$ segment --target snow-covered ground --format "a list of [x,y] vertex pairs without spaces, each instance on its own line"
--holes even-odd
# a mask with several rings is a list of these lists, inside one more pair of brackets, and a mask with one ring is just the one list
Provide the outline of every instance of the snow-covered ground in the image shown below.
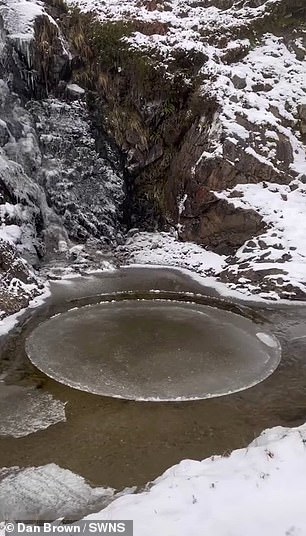
[[[298,126],[298,108],[304,101],[306,93],[305,79],[306,75],[306,62],[303,56],[305,49],[304,40],[297,36],[289,46],[284,38],[268,33],[259,38],[256,46],[251,47],[247,39],[243,45],[248,52],[241,61],[225,64],[218,55],[218,50],[212,53],[210,59],[203,67],[204,74],[210,74],[212,79],[208,89],[213,95],[217,95],[221,106],[220,120],[227,144],[232,144],[245,151],[252,157],[279,174],[289,163],[289,169],[298,177],[306,177],[306,161],[305,146],[302,142]],[[288,146],[283,148],[287,155],[281,154],[278,143],[281,139]],[[297,55],[296,50],[301,51],[301,56]]]
[[220,2],[196,2],[192,0],[170,0],[164,1],[140,0],[68,0],[68,4],[77,5],[84,11],[95,11],[101,20],[140,20],[149,23],[157,22],[169,25],[169,29],[165,36],[154,35],[149,37],[139,33],[135,34],[132,39],[135,44],[145,45],[151,48],[157,47],[164,52],[164,56],[171,55],[174,46],[182,47],[187,49],[200,48],[205,36],[201,30],[205,29],[213,32],[217,42],[222,41],[228,36],[250,21],[259,20],[274,7],[281,4],[283,0],[264,0],[260,6],[250,6],[251,2],[244,2],[242,7],[240,2],[234,1],[229,9],[223,9],[216,7]]
[[305,508],[306,496],[306,424],[299,428],[289,429],[279,427],[266,431],[247,448],[235,451],[228,457],[213,456],[201,462],[189,460],[185,460],[169,469],[144,492],[136,495],[128,494],[116,500],[105,509],[97,514],[89,516],[90,519],[134,519],[134,536],[154,536],[158,534],[167,536],[259,536],[304,536],[306,532],[306,512]]
[[217,275],[224,268],[226,257],[207,250],[195,244],[186,242],[179,242],[176,237],[176,233],[169,233],[163,232],[159,233],[137,232],[133,236],[129,237],[123,247],[117,249],[127,256],[127,262],[130,264],[137,264],[160,265],[178,267],[192,270],[202,275]]
[[[132,519],[134,523],[134,536],[238,536],[306,536],[306,480],[306,424],[298,428],[290,429],[279,427],[265,431],[246,448],[232,452],[231,456],[213,456],[203,461],[185,460],[169,469],[152,483],[141,493],[125,493],[102,510],[85,518],[101,520]],[[7,474],[0,483],[0,492],[2,511],[6,519],[29,518],[35,504],[36,519],[50,519],[55,512],[64,513],[83,508],[102,499],[109,500],[114,499],[113,490],[91,489],[80,477],[51,464],[40,468],[29,468],[23,471],[6,470]],[[59,481],[64,483],[64,495],[58,485]],[[4,525],[0,526],[0,535],[4,536]]]
[[[176,234],[163,232],[159,233],[138,232],[129,238],[123,247],[118,248],[118,254],[124,264],[131,265],[165,266],[182,269],[191,276],[195,278],[205,287],[212,287],[221,295],[225,297],[234,297],[241,300],[258,301],[266,300],[281,301],[291,299],[299,286],[303,290],[306,283],[306,271],[302,256],[299,252],[292,251],[295,255],[296,263],[284,261],[280,266],[291,271],[289,276],[282,272],[277,274],[277,291],[269,287],[269,279],[273,280],[273,274],[262,278],[256,285],[251,278],[244,276],[238,261],[234,262],[231,258],[209,251],[193,243],[179,241]],[[240,255],[240,262],[250,260],[253,270],[261,270],[270,268],[275,269],[278,265],[272,262],[263,264],[260,259],[256,262],[253,251],[248,257],[243,247],[236,253]],[[238,281],[230,282],[225,279],[230,269],[236,276]],[[294,282],[293,292],[282,291],[282,287]],[[271,253],[276,245],[270,245]],[[254,185],[244,185],[250,188]],[[264,287],[264,282],[268,288]]]
[[[268,226],[266,232],[252,239],[253,245],[248,242],[235,253],[235,262],[227,269],[234,274],[240,274],[243,278],[243,271],[240,266],[244,264],[246,273],[249,270],[262,272],[266,280],[277,280],[279,289],[290,284],[304,292],[306,288],[306,242],[304,228],[306,209],[306,193],[305,184],[295,180],[291,185],[265,184],[245,184],[218,194],[220,198],[227,199],[237,207],[246,208],[254,208],[261,215]],[[228,198],[233,191],[239,191],[240,196]],[[290,298],[290,291],[287,292],[288,298]],[[295,295],[294,288],[291,295]]]

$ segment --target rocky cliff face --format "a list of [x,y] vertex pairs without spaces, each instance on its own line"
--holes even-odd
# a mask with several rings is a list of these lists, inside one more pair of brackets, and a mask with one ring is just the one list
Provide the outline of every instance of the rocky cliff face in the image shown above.
[[[103,2],[78,0],[81,11],[74,11],[72,19],[78,26],[78,39],[65,19],[64,25],[73,44],[74,52],[85,67],[73,75],[100,95],[105,127],[114,137],[126,156],[129,224],[147,230],[175,228],[180,239],[194,242],[227,257],[226,264],[219,277],[231,284],[239,285],[239,280],[248,281],[255,291],[274,289],[284,297],[302,296],[306,287],[293,267],[305,260],[306,246],[292,231],[292,215],[295,211],[301,225],[305,206],[304,187],[306,169],[304,119],[306,61],[305,0],[219,1]],[[106,46],[110,41],[115,54]],[[110,64],[104,59],[112,57]],[[95,60],[95,68],[89,66]]]
[[[216,269],[202,263],[200,272],[213,274],[229,286],[272,296],[304,297],[306,278],[302,266],[306,258],[306,240],[297,230],[302,226],[306,209],[305,103],[306,55],[305,0],[254,0],[112,1],[77,0],[79,8],[59,0],[13,2],[6,0],[2,9],[2,76],[8,102],[2,107],[1,139],[5,165],[22,175],[12,187],[3,171],[3,204],[17,205],[18,189],[26,196],[27,215],[21,218],[19,209],[3,208],[5,240],[33,265],[44,259],[71,262],[85,249],[85,264],[99,251],[112,250],[123,241],[123,229],[136,227],[143,231],[174,230],[179,240],[193,242],[217,255]],[[15,214],[11,224],[23,230],[7,240],[8,211]],[[119,257],[128,260],[131,237],[125,249],[120,247]],[[141,244],[141,235],[132,242]]]
[[96,128],[82,91],[77,85],[66,86],[65,81],[70,71],[71,54],[55,21],[43,10],[43,6],[25,2],[23,6],[9,2],[2,9],[0,108],[1,149],[0,162],[1,223],[0,240],[1,299],[0,306],[3,315],[13,313],[28,305],[29,301],[45,290],[45,278],[38,275],[38,267],[47,260],[84,267],[92,253],[102,255],[110,246],[114,247],[121,238],[119,222],[124,191],[120,160],[108,142],[107,137]]

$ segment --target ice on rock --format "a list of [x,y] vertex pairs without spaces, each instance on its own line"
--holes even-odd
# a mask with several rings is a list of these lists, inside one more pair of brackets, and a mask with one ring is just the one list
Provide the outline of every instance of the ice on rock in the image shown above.
[[73,95],[83,96],[85,94],[85,90],[78,85],[74,83],[69,83],[71,84],[67,84],[66,89]]
[[108,504],[114,496],[114,490],[110,488],[93,488],[80,476],[53,463],[50,464],[38,467],[21,468],[17,467],[6,468],[0,469],[0,520],[53,520],[63,517],[72,519],[80,517],[89,511],[94,511]]
[[[0,318],[17,313],[29,305],[36,296],[45,294],[47,286],[44,275],[40,277],[32,267],[37,266],[42,256],[46,260],[54,259],[67,264],[69,259],[74,262],[72,251],[73,239],[77,243],[89,241],[89,249],[94,250],[97,243],[104,246],[115,240],[120,230],[118,218],[124,193],[122,175],[110,147],[105,148],[108,156],[104,158],[96,151],[96,141],[93,137],[89,114],[85,103],[77,102],[68,103],[47,98],[43,103],[34,99],[25,104],[5,81],[12,78],[12,73],[6,71],[13,63],[16,67],[14,74],[22,73],[16,84],[21,93],[30,91],[32,87],[24,88],[25,81],[22,76],[32,76],[31,66],[33,50],[32,41],[34,34],[33,25],[37,15],[47,16],[51,24],[57,24],[45,13],[43,2],[26,0],[21,1],[5,0],[0,7],[0,14],[3,18],[4,30],[0,35],[1,52],[6,57],[3,78],[0,82],[0,253],[1,269]],[[68,84],[68,89],[80,97],[85,91],[75,84]],[[24,71],[19,61],[20,55],[28,66]],[[59,36],[65,57],[69,58],[69,54]],[[8,322],[1,332],[7,332]],[[96,243],[90,242],[94,236]]]

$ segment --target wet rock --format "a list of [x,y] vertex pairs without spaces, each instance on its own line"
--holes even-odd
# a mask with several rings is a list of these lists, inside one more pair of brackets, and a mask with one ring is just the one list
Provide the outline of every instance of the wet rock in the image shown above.
[[246,81],[245,77],[235,74],[232,78],[232,82],[236,89],[244,89],[246,86]]
[[242,198],[244,194],[243,193],[243,192],[237,190],[233,190],[229,195],[228,197],[231,198]]
[[[13,116],[6,120],[7,128],[11,136],[17,141],[22,137],[23,131],[22,125],[20,121],[17,121]],[[14,103],[10,102],[7,102],[7,105],[11,105]]]
[[10,135],[6,124],[4,121],[0,120],[0,146],[2,147],[7,144],[10,138]]
[[299,111],[298,109],[299,115],[299,116],[301,120],[306,122],[306,102],[304,103],[302,103],[299,107]]
[[299,107],[298,111],[299,115],[300,123],[300,130],[302,135],[305,136],[306,136],[306,101],[305,103],[303,102]]
[[129,144],[133,145],[137,146],[135,145],[141,146],[146,144],[142,143],[141,142],[139,130],[132,128],[128,128],[125,134],[126,140]]
[[[115,242],[120,229],[121,205],[124,196],[123,179],[117,157],[109,145],[107,139],[100,138],[101,154],[97,149],[97,143],[91,128],[91,121],[86,103],[78,100],[67,103],[57,99],[50,99],[43,102],[31,102],[28,107],[35,121],[37,130],[44,159],[38,174],[38,180],[47,193],[49,202],[60,218],[70,239],[83,242],[91,238],[97,239],[106,247]],[[46,230],[51,252],[56,246],[56,242],[62,238]],[[104,152],[106,159],[102,156]]]
[[22,259],[13,246],[4,240],[0,240],[0,274],[1,278],[0,287],[0,319],[6,316],[17,312],[21,309],[27,306],[32,299],[43,291],[43,283],[33,272],[28,264]]
[[279,138],[277,142],[276,153],[276,158],[281,162],[288,166],[293,162],[293,149],[289,139],[284,136],[280,134],[279,133]]
[[255,92],[267,92],[272,90],[273,88],[273,86],[271,84],[267,83],[257,83],[259,84],[255,84],[252,86],[252,90]]
[[280,261],[278,262],[287,262],[291,260],[292,260],[292,255],[290,253],[286,253],[284,254],[283,254]]
[[[161,143],[153,146],[147,151],[136,148],[129,149],[127,155],[127,168],[130,172],[134,172],[143,169],[162,157],[164,152],[163,146]],[[133,139],[132,136],[132,132],[129,135],[129,140]]]
[[249,210],[237,209],[232,205],[224,201],[215,199],[211,193],[206,192],[206,203],[203,191],[201,197],[201,202],[193,206],[187,201],[187,208],[181,219],[183,225],[183,229],[179,234],[184,240],[193,241],[219,253],[228,255],[233,253],[249,239],[252,237],[262,233],[266,227],[262,219],[255,211]]

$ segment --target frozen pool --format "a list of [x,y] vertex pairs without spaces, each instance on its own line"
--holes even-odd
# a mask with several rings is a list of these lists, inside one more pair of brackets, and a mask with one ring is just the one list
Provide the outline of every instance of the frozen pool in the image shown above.
[[275,337],[261,330],[260,326],[245,317],[209,305],[161,299],[152,296],[144,300],[132,299],[103,301],[97,304],[73,308],[42,323],[31,333],[26,342],[26,351],[33,364],[50,377],[69,386],[99,395],[143,401],[167,401],[204,399],[241,391],[262,381],[276,369],[280,360],[280,347]]

